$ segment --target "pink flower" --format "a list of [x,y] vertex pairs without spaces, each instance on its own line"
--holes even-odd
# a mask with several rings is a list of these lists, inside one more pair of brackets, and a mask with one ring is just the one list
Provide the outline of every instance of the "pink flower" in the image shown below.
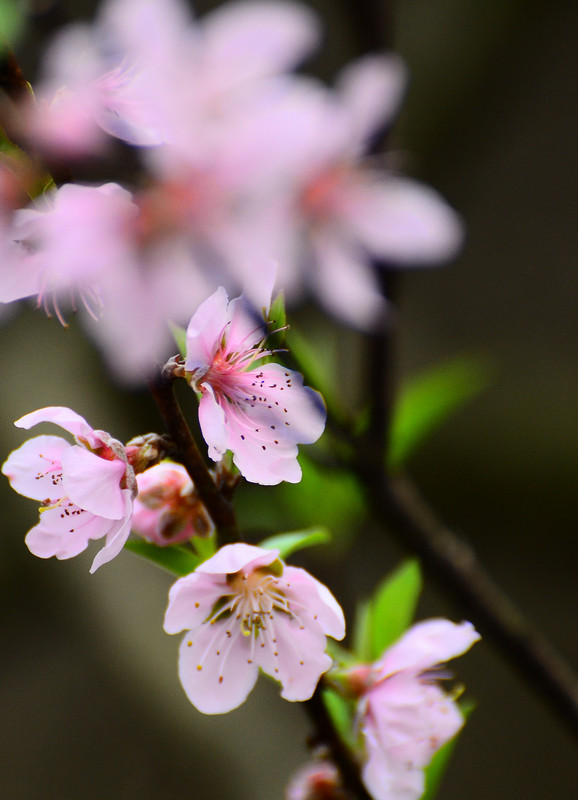
[[302,569],[286,566],[278,557],[279,551],[239,543],[225,546],[188,576],[180,579],[171,588],[164,626],[167,633],[189,630],[180,647],[179,672],[182,685],[190,700],[201,711],[208,714],[225,713],[239,706],[246,698],[256,682],[259,668],[282,684],[282,697],[291,701],[302,701],[311,698],[321,675],[331,667],[332,660],[325,652],[327,635],[340,640],[346,632],[342,609],[327,588]]
[[128,464],[123,446],[106,432],[92,429],[82,417],[66,407],[47,407],[28,414],[15,422],[16,426],[27,429],[42,422],[52,422],[72,434],[76,443],[72,444],[58,436],[42,435],[28,441],[10,455],[2,467],[13,488],[22,495],[41,501],[40,522],[27,533],[26,544],[32,553],[42,558],[55,556],[59,559],[70,558],[85,550],[90,540],[106,537],[105,545],[95,557],[90,571],[94,572],[98,567],[114,558],[121,550],[130,533],[134,497],[136,493],[136,483],[133,470]]
[[463,724],[463,718],[456,703],[440,689],[436,682],[436,677],[446,677],[441,673],[435,673],[438,665],[467,651],[480,637],[469,621],[458,625],[443,619],[433,619],[413,625],[373,666],[366,691],[361,696],[358,712],[366,749],[366,759],[362,774],[365,785],[375,800],[418,800],[424,790],[423,770],[429,763],[435,752],[458,732]]
[[157,217],[134,200],[130,192],[114,182],[99,186],[68,184],[43,196],[34,207],[17,211],[4,234],[5,256],[0,264],[0,303],[36,295],[38,303],[64,323],[65,309],[80,307],[82,320],[104,351],[114,372],[126,382],[142,382],[156,365],[156,361],[169,355],[172,342],[167,320],[183,324],[210,288],[194,261],[189,240]]
[[44,63],[45,80],[39,91],[41,102],[38,107],[31,106],[25,115],[25,126],[37,143],[58,155],[72,156],[87,155],[103,146],[105,132],[136,145],[156,145],[162,142],[185,143],[191,139],[204,146],[210,143],[212,129],[229,105],[263,78],[290,68],[312,49],[318,37],[318,26],[311,12],[297,4],[286,2],[255,2],[229,3],[194,23],[186,4],[177,0],[110,0],[104,4],[94,25],[70,25],[53,42]]
[[391,123],[398,109],[405,84],[405,69],[400,58],[389,56],[366,56],[343,70],[334,93],[318,90],[318,98],[303,99],[301,109],[295,108],[294,128],[300,132],[297,147],[288,147],[280,155],[281,162],[288,165],[288,180],[294,184],[293,197],[268,224],[274,226],[278,250],[274,256],[280,263],[282,285],[295,282],[294,273],[301,274],[302,282],[316,292],[324,305],[339,317],[362,329],[371,329],[385,308],[373,267],[376,262],[396,267],[433,266],[455,256],[461,244],[463,235],[460,219],[437,192],[419,182],[399,175],[367,155],[378,131]]
[[213,523],[195,491],[194,486],[186,470],[182,465],[165,461],[137,474],[138,494],[134,505],[133,532],[160,546],[170,545],[189,540],[193,536],[210,536],[214,529]]
[[268,485],[276,484],[283,480],[295,483],[301,479],[301,470],[297,461],[298,443],[314,443],[324,430],[326,414],[321,395],[304,385],[302,376],[275,363],[255,364],[271,354],[262,348],[263,326],[244,306],[242,297],[229,302],[225,290],[221,287],[201,305],[189,323],[186,340],[187,346],[185,369],[192,387],[201,394],[199,409],[199,422],[212,459],[218,462],[228,449],[232,451],[234,463],[247,480]]

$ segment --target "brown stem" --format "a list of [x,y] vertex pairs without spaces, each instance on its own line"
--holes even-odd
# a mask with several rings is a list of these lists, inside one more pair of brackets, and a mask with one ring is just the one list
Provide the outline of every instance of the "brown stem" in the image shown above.
[[235,541],[239,538],[233,505],[225,497],[215,482],[200,453],[174,394],[173,386],[175,377],[172,371],[173,367],[170,361],[163,369],[157,378],[150,383],[150,391],[163,419],[168,433],[176,446],[175,458],[180,461],[187,470],[222,539],[226,541]]

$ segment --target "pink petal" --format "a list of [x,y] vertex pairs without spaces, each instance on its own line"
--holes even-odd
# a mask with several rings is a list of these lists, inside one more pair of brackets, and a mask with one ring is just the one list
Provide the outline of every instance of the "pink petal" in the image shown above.
[[72,446],[62,438],[54,436],[40,436],[29,440],[16,450],[12,452],[2,467],[2,471],[8,478],[13,489],[24,496],[41,501],[48,500],[51,505],[65,494],[62,484],[62,476],[61,457]]
[[295,618],[281,613],[274,613],[274,619],[266,621],[265,647],[255,646],[255,656],[259,662],[259,666],[268,674],[282,684],[282,697],[290,701],[304,701],[312,696],[321,675],[331,667],[332,659],[325,653],[326,639],[320,627],[305,610]]
[[384,676],[405,670],[410,670],[415,673],[420,673],[436,665],[447,661],[467,651],[480,637],[470,622],[455,624],[445,619],[432,619],[415,624],[395,643],[386,651],[382,659],[376,666]]
[[245,700],[255,684],[258,674],[258,667],[251,655],[251,637],[242,636],[240,625],[232,626],[228,638],[226,620],[213,625],[205,624],[200,629],[185,636],[180,648],[179,665],[179,676],[184,689],[190,700],[197,709],[206,714],[225,713],[237,707]]
[[62,464],[64,473],[63,484],[66,495],[78,506],[104,518],[117,520],[124,517],[126,504],[120,486],[120,481],[125,473],[127,465],[119,459],[110,461],[101,458],[82,447],[75,445],[67,450],[62,457]]
[[222,334],[228,319],[227,313],[228,303],[227,293],[223,287],[219,287],[210,297],[201,304],[189,322],[186,335],[187,349],[187,355],[185,365],[187,372],[208,367],[212,363],[213,357],[220,345]]
[[278,557],[279,553],[277,549],[268,549],[242,543],[222,546],[216,554],[198,566],[196,572],[208,574],[233,574],[242,570],[251,571],[258,568],[272,564]]
[[390,123],[398,111],[407,82],[407,71],[403,62],[397,55],[369,55],[355,61],[341,72],[336,87],[341,101],[349,113],[356,143],[359,148],[364,147],[368,139],[383,125]]
[[368,694],[368,726],[373,728],[375,734],[388,754],[398,762],[404,764],[410,763],[421,769],[429,764],[435,752],[457,733],[463,725],[463,718],[456,704],[436,686],[425,684],[413,676],[402,673],[390,677],[375,686]]
[[292,607],[296,603],[297,611],[301,607],[307,609],[325,634],[337,640],[343,639],[345,632],[345,620],[342,608],[328,588],[303,569],[290,566],[286,566],[283,573],[283,578],[290,586],[290,592],[288,591]]
[[458,216],[438,193],[432,189],[416,181],[391,175],[382,177],[376,175],[373,181],[367,180],[351,190],[350,202],[344,218],[360,241],[374,256],[401,266],[433,265],[451,258],[456,255],[463,241],[463,227]]
[[319,34],[319,26],[313,14],[304,7],[294,3],[279,2],[255,2],[233,3],[222,6],[202,20],[204,39],[204,66],[211,78],[211,82],[222,90],[231,89],[240,83],[261,78],[286,69],[296,63],[316,45]]
[[90,540],[100,538],[107,533],[111,525],[111,521],[94,515],[69,503],[59,507],[48,508],[42,511],[40,523],[29,531],[25,540],[30,551],[35,555],[42,558],[55,556],[59,559],[67,559],[75,556],[85,550]]
[[423,794],[425,787],[425,781],[423,771],[419,769],[412,769],[411,765],[401,764],[391,757],[383,747],[380,741],[371,735],[371,731],[367,727],[364,732],[366,742],[367,760],[363,766],[362,773],[363,782],[374,800],[418,800]]
[[349,241],[337,231],[330,230],[329,226],[322,233],[316,232],[311,242],[316,258],[315,268],[310,275],[310,280],[316,289],[322,303],[332,313],[361,330],[370,331],[387,311],[386,302],[379,289],[375,273],[367,262],[367,258],[356,245]]
[[124,502],[124,511],[122,519],[113,523],[106,536],[106,544],[99,552],[94,559],[90,571],[93,574],[101,565],[110,561],[120,553],[131,532],[132,510],[133,505],[132,500],[132,492],[125,488],[122,492],[122,498]]
[[228,587],[225,579],[220,576],[206,575],[197,571],[176,581],[170,589],[168,606],[165,614],[164,629],[169,634],[177,633],[185,629],[193,630],[199,627],[210,615],[218,599],[227,593]]
[[227,422],[225,417],[225,413],[215,398],[214,392],[210,384],[203,384],[204,391],[199,406],[199,422],[203,436],[209,447],[208,453],[210,458],[215,461],[219,461],[228,449],[228,437],[226,428]]
[[44,422],[52,422],[72,434],[78,439],[84,440],[92,447],[97,447],[102,444],[98,438],[94,435],[94,431],[86,421],[85,419],[67,407],[46,407],[30,413],[17,420],[14,424],[20,428],[29,429],[35,425]]

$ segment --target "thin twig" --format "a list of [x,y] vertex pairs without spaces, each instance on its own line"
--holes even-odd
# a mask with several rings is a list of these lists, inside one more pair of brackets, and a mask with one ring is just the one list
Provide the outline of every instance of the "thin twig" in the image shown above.
[[199,451],[174,394],[174,377],[167,365],[150,384],[150,391],[163,419],[168,433],[176,445],[175,458],[184,465],[189,474],[223,541],[235,541],[239,539],[235,514],[233,506],[220,490],[213,478]]

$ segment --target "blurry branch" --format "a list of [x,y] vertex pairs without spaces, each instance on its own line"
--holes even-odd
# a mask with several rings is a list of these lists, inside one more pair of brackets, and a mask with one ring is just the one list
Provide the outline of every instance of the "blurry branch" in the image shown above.
[[178,375],[173,361],[169,361],[161,370],[159,374],[149,385],[151,393],[161,415],[168,433],[176,446],[175,459],[180,461],[187,470],[198,494],[201,498],[221,536],[224,541],[235,541],[239,539],[234,509],[213,478],[199,451],[174,394],[174,382]]
[[388,532],[417,554],[442,588],[455,596],[481,632],[493,640],[516,669],[550,705],[574,732],[578,735],[578,678],[564,659],[553,646],[523,615],[486,572],[471,549],[437,518],[410,480],[406,477],[385,475],[368,462],[358,462],[357,471],[375,514],[387,527]]

